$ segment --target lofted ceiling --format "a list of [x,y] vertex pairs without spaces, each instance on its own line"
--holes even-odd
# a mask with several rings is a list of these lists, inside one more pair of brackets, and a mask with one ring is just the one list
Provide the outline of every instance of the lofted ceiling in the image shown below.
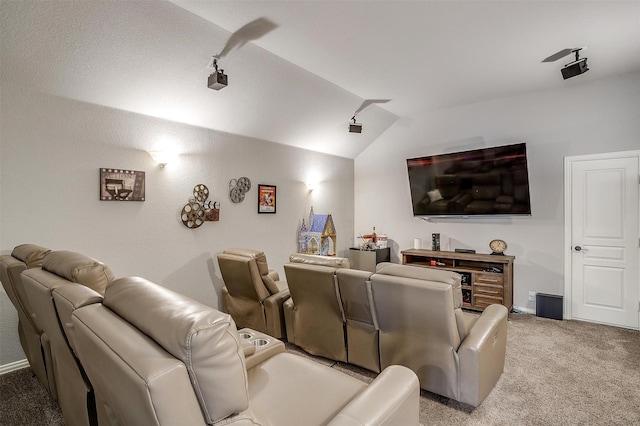
[[[216,130],[219,141],[240,136],[280,143],[353,159],[400,118],[418,120],[430,111],[582,83],[640,70],[640,1],[321,1],[205,1],[43,2],[32,0],[13,2],[2,0],[1,83],[16,85],[55,95]],[[257,18],[267,18],[278,27],[259,39],[233,50],[219,62],[229,77],[229,86],[217,92],[206,87],[210,56],[220,52],[232,33]],[[559,71],[572,57],[545,64],[541,60],[563,48],[585,47],[590,71],[565,82]],[[366,99],[390,99],[365,109],[357,118],[364,125],[362,134],[347,133],[348,121]],[[182,151],[207,151],[207,146],[193,147],[185,142]],[[140,149],[153,149],[142,141]]]

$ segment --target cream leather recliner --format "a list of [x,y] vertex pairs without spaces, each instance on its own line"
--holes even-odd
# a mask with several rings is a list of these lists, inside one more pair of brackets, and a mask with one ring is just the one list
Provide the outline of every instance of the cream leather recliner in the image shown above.
[[246,358],[242,335],[253,336],[260,333],[245,328],[239,334],[230,315],[218,311],[144,279],[135,277],[118,279],[109,285],[102,304],[93,304],[75,310],[72,319],[75,330],[78,354],[96,391],[97,400],[104,404],[103,411],[109,413],[109,423],[127,425],[186,425],[291,426],[418,425],[419,397],[418,381],[414,373],[405,367],[393,366],[383,371],[369,386],[350,376],[306,358],[284,352],[283,343],[264,334],[255,342],[275,340],[264,353],[260,348]]
[[[68,251],[52,251],[44,258],[41,268],[28,269],[22,273],[22,280],[27,297],[42,326],[44,333],[50,340],[54,374],[59,404],[67,426],[95,424],[96,416],[91,384],[86,378],[82,367],[70,345],[73,340],[73,334],[69,336],[63,327],[67,328],[70,321],[70,313],[76,308],[85,304],[91,304],[101,301],[106,285],[115,278],[109,268],[100,262],[81,254]],[[61,288],[67,286],[87,287],[84,297],[74,301],[65,301],[64,292]],[[63,292],[57,297],[59,303],[54,302],[54,292]]]
[[498,304],[490,305],[479,315],[467,315],[461,310],[462,298],[459,275],[448,271],[387,263],[380,263],[375,274],[371,276],[371,287],[375,312],[379,329],[381,368],[391,365],[403,365],[413,370],[419,376],[421,388],[477,407],[491,391],[503,372],[506,348],[508,308]]
[[340,300],[338,285],[336,279],[336,270],[343,268],[349,268],[349,262],[346,258],[299,254],[291,254],[289,263],[284,265],[285,273],[289,287],[291,298],[284,303],[284,311],[288,341],[300,347],[311,354],[345,362],[347,361],[347,352],[344,327],[345,319]]
[[44,258],[51,250],[34,244],[24,244],[15,247],[10,255],[0,255],[0,279],[7,294],[17,311],[18,317],[18,329],[19,339],[30,366],[38,380],[50,391],[52,396],[56,399],[55,384],[51,364],[51,350],[46,334],[43,339],[43,331],[26,295],[22,284],[21,273],[27,269],[40,267]]
[[286,282],[280,280],[277,271],[269,269],[264,252],[250,249],[226,249],[223,253],[217,256],[221,274],[225,285],[222,289],[223,307],[224,311],[230,314],[239,327],[248,327],[278,338],[286,337],[286,333],[282,308],[283,303],[289,298],[289,290]]

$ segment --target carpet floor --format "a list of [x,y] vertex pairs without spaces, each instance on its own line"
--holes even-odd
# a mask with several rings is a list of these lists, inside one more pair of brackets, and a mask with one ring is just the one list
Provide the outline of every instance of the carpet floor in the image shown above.
[[[421,391],[420,422],[426,425],[640,425],[640,332],[578,321],[559,321],[541,318],[526,314],[511,314],[508,326],[507,351],[504,373],[491,393],[479,407],[475,408],[425,391]],[[31,374],[28,368],[0,376],[0,425],[7,426],[29,425],[58,426],[64,424],[59,408],[49,398],[45,390]],[[367,382],[372,381],[376,374],[350,365],[308,355],[294,346],[287,344],[287,350],[313,359]]]

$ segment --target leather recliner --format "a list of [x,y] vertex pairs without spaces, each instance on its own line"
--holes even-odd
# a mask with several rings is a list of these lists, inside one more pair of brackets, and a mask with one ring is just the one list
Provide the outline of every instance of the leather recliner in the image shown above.
[[[22,274],[22,280],[27,297],[42,326],[44,334],[48,337],[51,347],[53,370],[58,397],[58,401],[67,425],[85,425],[94,424],[96,420],[95,406],[91,383],[86,379],[83,368],[72,350],[73,335],[66,332],[70,321],[70,315],[73,310],[85,304],[92,304],[100,301],[106,285],[114,279],[112,272],[101,262],[78,253],[67,251],[52,251],[44,258],[41,268],[27,269]],[[86,287],[85,296],[75,301],[65,301],[65,294],[62,288],[66,286]],[[60,291],[58,297],[53,294]],[[101,417],[101,413],[96,416]]]
[[43,331],[26,295],[22,284],[21,273],[27,269],[40,267],[44,258],[51,250],[34,244],[24,244],[15,247],[10,255],[0,255],[0,279],[7,294],[17,311],[18,317],[18,333],[20,342],[30,366],[38,380],[49,390],[53,398],[57,398],[51,363],[51,351],[49,342],[46,336],[43,336]]
[[264,251],[245,249],[226,249],[223,253],[217,256],[218,262],[224,285],[222,289],[223,310],[231,315],[238,326],[251,328],[277,338],[281,338],[286,336],[282,304],[289,298],[289,290],[286,282],[280,280],[278,272],[269,269]]
[[289,285],[291,298],[284,303],[284,311],[288,341],[302,348],[310,354],[321,356],[340,361],[347,362],[347,352],[345,336],[345,319],[340,300],[339,290],[336,278],[336,271],[341,268],[349,268],[349,262],[346,258],[299,254],[291,254],[289,263],[284,265],[285,274]]
[[462,310],[462,297],[459,274],[448,271],[387,263],[380,263],[375,274],[371,276],[371,289],[379,330],[381,367],[397,364],[410,368],[418,375],[421,388],[477,407],[491,391],[503,372],[506,348],[507,324],[507,307],[498,304],[490,305],[478,316],[465,314]]
[[[417,377],[409,369],[398,366],[388,367],[369,386],[350,376],[301,356],[285,353],[283,342],[277,342],[268,353],[259,354],[260,349],[245,358],[245,348],[232,317],[144,279],[135,277],[118,279],[107,287],[103,304],[93,304],[75,310],[72,317],[79,356],[96,391],[97,400],[103,403],[111,424],[136,425],[247,425],[310,426],[397,425],[418,426],[419,392]],[[240,334],[254,334],[244,328]]]

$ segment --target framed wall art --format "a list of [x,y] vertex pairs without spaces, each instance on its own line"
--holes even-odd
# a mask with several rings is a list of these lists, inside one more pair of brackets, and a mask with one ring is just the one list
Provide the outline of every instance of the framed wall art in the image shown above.
[[258,213],[276,214],[276,186],[272,185],[258,184]]
[[145,201],[145,171],[138,171],[109,168],[100,168],[100,201]]

